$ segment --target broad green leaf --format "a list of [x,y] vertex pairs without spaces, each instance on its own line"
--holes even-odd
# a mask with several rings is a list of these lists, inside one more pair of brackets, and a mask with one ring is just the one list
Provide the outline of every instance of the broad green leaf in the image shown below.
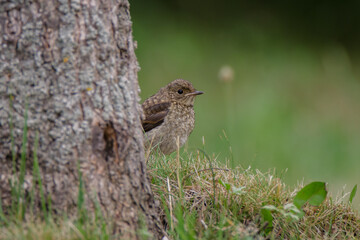
[[266,208],[263,207],[261,210],[261,214],[264,222],[268,222],[268,224],[265,230],[266,234],[267,233],[270,231],[271,231],[273,224],[273,218],[270,210]]
[[354,197],[355,197],[357,190],[357,183],[352,190],[349,198],[349,202],[352,203]]
[[315,206],[319,206],[325,199],[327,195],[326,184],[325,182],[313,182],[309,184],[308,184],[297,193],[294,199],[294,205],[299,209],[301,209],[303,205],[307,202],[312,205]]

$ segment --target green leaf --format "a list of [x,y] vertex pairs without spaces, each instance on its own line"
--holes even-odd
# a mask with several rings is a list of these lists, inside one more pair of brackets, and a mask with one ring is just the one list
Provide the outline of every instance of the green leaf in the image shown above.
[[325,199],[327,195],[326,184],[325,182],[313,182],[309,184],[308,184],[297,193],[294,199],[294,205],[299,209],[301,209],[303,205],[307,202],[312,205],[315,206],[319,206]]
[[350,205],[352,202],[354,197],[355,197],[357,190],[357,183],[353,188],[350,194],[349,201]]
[[220,184],[224,187],[226,187],[224,188],[228,191],[226,192],[229,192],[231,188],[231,186],[229,183],[225,183],[220,179],[218,180]]
[[273,218],[270,210],[264,207],[268,207],[269,206],[264,206],[261,210],[261,214],[264,222],[268,222],[268,224],[265,230],[266,233],[270,232],[272,228],[273,224]]

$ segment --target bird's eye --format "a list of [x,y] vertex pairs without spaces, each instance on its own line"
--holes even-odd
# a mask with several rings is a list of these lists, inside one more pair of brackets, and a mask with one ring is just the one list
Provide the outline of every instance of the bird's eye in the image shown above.
[[180,88],[177,92],[180,94],[184,93],[183,92],[182,88],[181,90]]

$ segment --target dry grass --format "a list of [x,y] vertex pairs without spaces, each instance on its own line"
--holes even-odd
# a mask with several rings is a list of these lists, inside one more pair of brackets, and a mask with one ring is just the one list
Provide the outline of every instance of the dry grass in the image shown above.
[[168,228],[171,236],[175,239],[184,239],[184,235],[189,239],[241,239],[245,237],[252,239],[260,239],[264,238],[279,239],[358,239],[360,235],[360,214],[347,203],[343,203],[343,198],[333,199],[330,195],[318,208],[308,205],[304,207],[305,216],[298,221],[290,221],[278,213],[273,213],[273,228],[268,234],[264,233],[268,225],[262,219],[260,212],[263,205],[272,205],[280,208],[286,204],[292,202],[295,195],[303,186],[299,185],[295,189],[291,189],[284,184],[274,171],[263,173],[257,170],[245,169],[238,168],[231,170],[219,163],[214,155],[209,162],[203,154],[198,152],[197,155],[186,155],[170,157],[155,155],[150,156],[148,160],[148,166],[151,177],[156,198],[164,203],[166,210],[163,211],[163,216],[170,220]]

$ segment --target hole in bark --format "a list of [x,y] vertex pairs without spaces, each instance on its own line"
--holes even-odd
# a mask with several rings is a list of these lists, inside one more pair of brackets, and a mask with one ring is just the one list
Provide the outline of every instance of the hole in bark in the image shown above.
[[128,59],[129,57],[127,49],[123,48],[120,48],[120,58],[123,59]]
[[106,159],[109,157],[115,157],[114,150],[116,151],[116,145],[115,147],[116,141],[116,136],[115,131],[111,122],[109,122],[106,126],[104,130],[104,139],[106,144],[105,149]]

